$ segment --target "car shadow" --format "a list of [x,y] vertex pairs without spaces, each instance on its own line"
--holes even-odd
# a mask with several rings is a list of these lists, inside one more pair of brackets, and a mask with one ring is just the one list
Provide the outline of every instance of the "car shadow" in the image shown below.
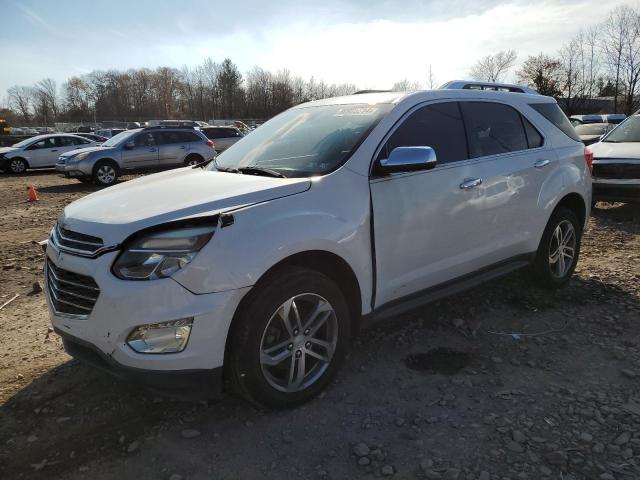
[[83,183],[79,181],[75,180],[70,180],[69,184],[55,185],[43,186],[38,188],[38,192],[49,193],[90,193],[107,188],[90,183]]

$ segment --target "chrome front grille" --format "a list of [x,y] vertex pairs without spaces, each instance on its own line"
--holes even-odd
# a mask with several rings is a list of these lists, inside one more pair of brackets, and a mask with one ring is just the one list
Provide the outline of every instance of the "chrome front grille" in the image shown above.
[[100,238],[68,230],[56,223],[52,233],[52,240],[55,246],[62,250],[72,254],[76,254],[84,256],[90,256],[94,255],[104,248],[104,243]]
[[85,318],[90,314],[98,298],[100,291],[98,286],[92,277],[68,271],[56,266],[47,258],[46,266],[47,286],[51,303],[56,313],[78,317]]

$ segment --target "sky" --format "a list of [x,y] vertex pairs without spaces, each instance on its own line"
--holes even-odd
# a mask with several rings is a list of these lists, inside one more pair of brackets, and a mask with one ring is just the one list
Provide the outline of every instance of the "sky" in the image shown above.
[[615,5],[629,2],[614,0],[542,0],[538,1],[456,0],[325,0],[313,2],[302,0],[246,0],[231,2],[208,0],[113,0],[98,2],[67,0],[46,0],[34,1],[0,0],[0,102],[11,85],[31,85],[43,78],[51,77],[60,85],[68,78],[95,70],[195,66],[208,57],[218,62],[229,56],[244,73],[256,65],[274,71],[286,68],[296,75],[332,83],[352,83],[361,88],[385,89],[403,79],[426,84],[430,65],[438,85],[453,79],[466,79],[471,65],[485,55],[507,49],[517,50],[519,65],[529,54],[554,53],[580,29],[600,22]]

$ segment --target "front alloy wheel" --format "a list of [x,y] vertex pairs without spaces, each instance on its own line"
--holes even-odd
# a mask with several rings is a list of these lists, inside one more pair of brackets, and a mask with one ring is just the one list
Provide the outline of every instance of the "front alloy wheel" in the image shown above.
[[296,392],[309,387],[321,377],[330,364],[338,341],[338,326],[334,310],[329,302],[317,294],[305,293],[288,299],[278,308],[269,321],[262,337],[260,349],[260,360],[262,372],[268,384],[278,391],[287,392]]
[[99,184],[104,185],[110,185],[115,182],[117,175],[115,168],[111,165],[107,164],[103,164],[98,167],[95,174],[95,177]]
[[20,159],[12,159],[9,165],[11,172],[16,174],[23,173],[26,171],[27,167],[26,163],[24,160]]
[[335,375],[349,347],[351,328],[350,312],[343,293],[333,281],[318,271],[290,266],[275,271],[259,282],[243,303],[229,333],[231,345],[227,366],[227,372],[236,392],[260,407],[279,408],[291,407],[311,399],[326,387]]

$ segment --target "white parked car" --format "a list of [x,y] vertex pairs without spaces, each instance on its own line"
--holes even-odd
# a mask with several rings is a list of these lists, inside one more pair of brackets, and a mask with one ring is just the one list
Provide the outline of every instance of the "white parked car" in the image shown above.
[[606,134],[600,142],[588,146],[593,155],[593,195],[594,201],[601,201],[636,203],[640,203],[640,115],[636,113],[625,120],[613,130]]
[[55,167],[58,157],[63,153],[82,148],[96,146],[96,142],[87,139],[76,135],[66,134],[49,134],[45,135],[40,135],[29,138],[17,143],[10,147],[4,147],[0,148],[0,170],[4,169],[14,173],[22,173],[30,168],[38,168]]
[[541,285],[555,289],[569,281],[578,260],[580,241],[591,206],[590,158],[555,101],[518,86],[523,93],[469,89],[479,84],[455,83],[445,89],[412,93],[371,93],[316,101],[291,108],[261,126],[205,168],[183,168],[130,181],[90,195],[67,206],[52,231],[46,250],[46,288],[53,327],[62,336],[67,352],[111,372],[155,387],[183,393],[193,387],[202,394],[220,393],[223,375],[238,393],[266,407],[287,407],[307,400],[329,385],[360,326],[529,265]]

